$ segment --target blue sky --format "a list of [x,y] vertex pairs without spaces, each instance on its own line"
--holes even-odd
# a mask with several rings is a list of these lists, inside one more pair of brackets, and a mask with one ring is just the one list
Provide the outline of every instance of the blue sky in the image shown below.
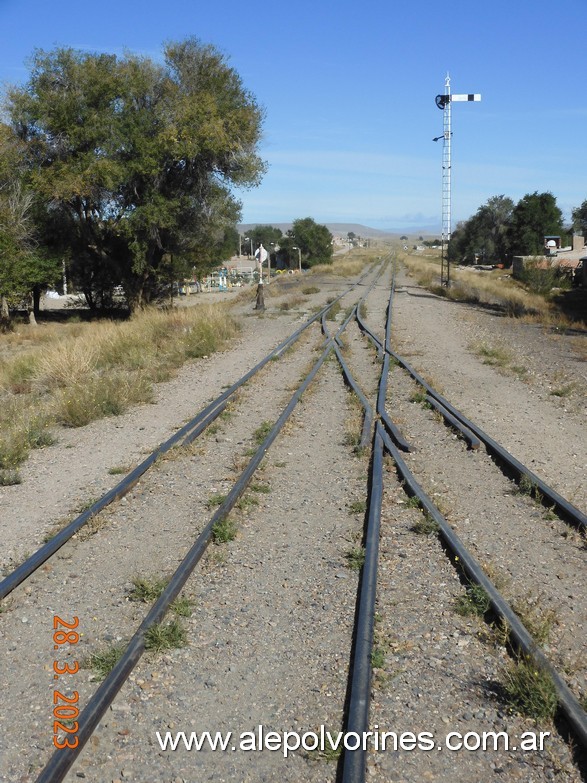
[[452,179],[453,223],[469,216],[491,196],[505,194],[516,200],[533,191],[552,191],[565,216],[587,199],[587,46],[587,0],[446,0],[434,3],[422,0],[298,1],[291,3],[271,1],[131,0],[103,0],[99,5],[72,1],[0,0],[0,82],[21,83],[27,80],[26,60],[34,48],[50,49],[59,46],[121,54],[126,49],[160,59],[163,42],[193,36],[220,48],[267,113],[260,153],[270,166],[260,188],[237,193],[243,204],[243,223],[278,223],[312,215],[318,222],[356,222],[384,229],[441,225],[441,144],[431,140],[442,132],[442,112],[435,107],[434,95],[444,92],[444,76],[450,71],[452,93],[482,93],[482,102],[453,104]]

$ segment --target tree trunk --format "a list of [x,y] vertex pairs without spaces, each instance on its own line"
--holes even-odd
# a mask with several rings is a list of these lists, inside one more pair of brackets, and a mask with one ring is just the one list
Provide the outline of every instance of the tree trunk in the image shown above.
[[41,287],[36,285],[33,289],[33,312],[35,317],[39,317],[40,309]]
[[27,312],[29,320],[29,325],[37,327],[37,323],[34,310],[34,297],[31,291],[27,297]]
[[10,313],[7,300],[5,296],[0,296],[0,331],[3,332],[9,331],[11,328]]

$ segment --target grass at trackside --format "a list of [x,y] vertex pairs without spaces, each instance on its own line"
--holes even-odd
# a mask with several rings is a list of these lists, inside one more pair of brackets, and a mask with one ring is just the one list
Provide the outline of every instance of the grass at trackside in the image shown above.
[[[124,322],[109,321],[42,324],[37,327],[17,327],[13,333],[0,335],[0,485],[19,484],[20,476],[16,468],[25,461],[31,449],[49,446],[54,442],[54,426],[82,427],[98,418],[123,414],[130,406],[154,401],[154,383],[168,380],[182,364],[191,359],[209,355],[220,348],[238,332],[238,325],[226,305],[216,304],[168,311],[147,310]],[[356,276],[385,251],[373,248],[354,250],[343,258],[335,257],[332,266],[314,267],[310,272],[341,276]],[[287,302],[288,307],[304,301],[299,297]],[[275,294],[282,294],[282,285],[276,285]]]
[[491,272],[479,272],[472,269],[457,269],[451,265],[451,288],[440,286],[440,258],[436,256],[420,257],[405,255],[401,259],[409,274],[417,280],[418,284],[439,295],[457,301],[487,304],[499,307],[505,314],[559,329],[581,329],[585,326],[566,315],[560,303],[560,292],[542,294],[529,291],[503,270],[495,270]]
[[4,476],[24,461],[31,449],[50,445],[53,441],[50,428],[57,424],[73,427],[82,426],[101,417],[121,414],[132,405],[153,401],[155,383],[169,379],[182,364],[191,359],[207,356],[220,348],[238,332],[238,324],[223,305],[201,306],[168,312],[157,310],[144,311],[126,322],[107,322],[44,326],[0,337],[0,473]]

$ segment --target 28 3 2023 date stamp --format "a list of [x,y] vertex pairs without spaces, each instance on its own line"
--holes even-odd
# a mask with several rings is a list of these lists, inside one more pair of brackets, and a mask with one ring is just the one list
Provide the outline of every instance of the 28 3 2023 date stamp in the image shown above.
[[[58,660],[54,660],[53,665],[55,688],[53,695],[53,743],[58,749],[69,748],[76,748],[80,740],[77,736],[79,709],[77,705],[79,698],[78,690],[69,695],[62,691],[67,689],[59,681],[67,675],[75,675],[79,670],[79,661],[62,663]],[[79,633],[75,630],[79,624],[79,619],[76,615],[71,622],[64,620],[56,614],[53,619],[53,634],[54,650],[64,651],[66,648],[62,645],[76,645],[79,641]]]

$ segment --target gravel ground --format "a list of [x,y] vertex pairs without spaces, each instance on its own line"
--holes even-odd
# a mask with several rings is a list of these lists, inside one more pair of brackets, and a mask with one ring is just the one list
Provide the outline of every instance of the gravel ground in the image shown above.
[[[245,731],[341,729],[346,691],[358,573],[348,567],[346,553],[360,545],[368,459],[351,451],[361,423],[335,363],[328,361],[266,457],[236,516],[237,539],[210,548],[183,591],[190,600],[186,647],[144,655],[66,780],[117,781],[335,781],[338,765],[312,752],[295,752],[285,762],[280,753],[161,751],[155,731]],[[126,498],[93,522],[91,535],[82,533],[11,596],[0,618],[0,645],[10,672],[0,704],[0,780],[29,783],[52,750],[53,616],[80,616],[81,639],[68,653],[71,661],[130,637],[148,607],[129,599],[132,577],[169,575],[212,513],[208,506],[213,495],[225,493],[245,463],[254,428],[276,418],[323,342],[316,326],[281,361],[273,362],[242,390],[226,418],[188,450],[161,461]],[[394,308],[394,338],[399,351],[459,408],[577,505],[585,505],[587,453],[584,411],[584,365],[577,335],[558,335],[427,295],[401,275]],[[454,600],[464,589],[434,536],[420,536],[411,530],[420,513],[408,507],[391,465],[385,475],[376,642],[383,656],[374,676],[371,725],[387,731],[432,732],[437,739],[452,731],[508,731],[513,738],[536,727],[508,711],[497,696],[506,656],[482,622],[455,614]],[[391,372],[388,411],[419,449],[409,457],[411,467],[477,556],[503,577],[508,595],[557,612],[547,654],[563,664],[578,696],[585,695],[585,549],[580,537],[517,492],[484,453],[471,453],[431,413],[409,400],[414,385],[397,367]],[[320,292],[294,302],[303,283],[268,287],[266,315],[251,314],[251,301],[234,305],[243,316],[243,336],[228,350],[188,366],[170,383],[160,385],[157,404],[77,430],[59,432],[58,445],[33,454],[23,471],[24,484],[2,489],[1,532],[7,545],[2,558],[5,568],[38,545],[51,526],[89,496],[96,496],[118,481],[107,469],[135,463],[304,321],[308,311],[343,289],[345,281],[317,281]],[[369,780],[579,781],[582,777],[567,745],[552,726],[541,727],[552,734],[541,753],[389,751],[369,754]],[[374,400],[380,363],[353,325],[345,335],[344,354],[363,390]],[[382,337],[390,277],[388,272],[368,297],[366,321]],[[477,342],[507,344],[514,357],[507,368],[485,365],[472,346]],[[89,669],[82,669],[66,687],[79,690],[81,706],[96,687]],[[550,393],[563,385],[573,386],[563,398]],[[363,289],[343,299],[343,307],[357,300]],[[13,719],[27,703],[27,721]]]

